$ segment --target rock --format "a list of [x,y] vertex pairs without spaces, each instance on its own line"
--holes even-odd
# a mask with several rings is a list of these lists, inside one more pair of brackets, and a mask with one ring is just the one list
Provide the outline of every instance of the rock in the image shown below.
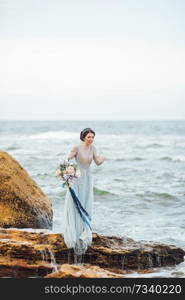
[[80,259],[81,265],[75,266],[79,258],[74,255],[73,249],[68,249],[65,244],[62,234],[48,232],[39,230],[35,231],[29,231],[18,229],[1,229],[0,231],[0,277],[44,277],[52,273],[51,277],[84,277],[101,277],[105,276],[109,277],[122,276],[131,272],[152,272],[157,267],[170,266],[178,264],[184,261],[185,252],[181,248],[171,245],[141,242],[136,242],[131,239],[127,239],[114,236],[103,236],[93,232],[93,240],[92,244],[84,255]]
[[44,277],[49,278],[122,278],[125,276],[118,274],[114,273],[104,269],[97,266],[89,265],[77,265],[63,264],[59,270],[58,272],[54,272]]
[[0,272],[0,277],[7,278],[7,277],[14,278],[18,278],[43,277],[47,274],[53,272],[53,270],[52,266],[48,263],[44,262],[45,261],[30,262],[25,259],[15,259],[9,258],[5,259],[0,257],[0,267],[1,265]]
[[164,266],[169,266],[178,264],[184,260],[185,251],[180,248],[173,245],[160,244],[152,242],[148,243],[143,241],[144,242],[137,242],[132,239],[128,238],[122,238],[114,236],[109,237],[96,234],[94,234],[92,246],[89,251],[93,260],[95,264],[105,267],[113,266],[117,268],[120,266],[125,269],[145,269]]
[[25,170],[20,166],[21,165],[6,152],[0,152],[0,227],[9,228],[9,227],[20,228],[45,228],[52,229],[52,219],[53,215],[51,202]]

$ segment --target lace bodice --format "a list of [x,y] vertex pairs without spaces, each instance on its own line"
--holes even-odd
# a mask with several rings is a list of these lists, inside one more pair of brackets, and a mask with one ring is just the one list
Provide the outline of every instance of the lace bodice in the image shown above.
[[93,159],[93,150],[94,150],[92,145],[90,145],[88,149],[84,149],[84,148],[81,144],[80,146],[79,144],[78,149],[76,156],[76,161],[81,165],[79,166],[87,168],[90,167],[91,163]]
[[92,162],[93,159],[98,166],[104,162],[104,158],[98,155],[97,154],[96,148],[95,146],[91,144],[88,149],[85,149],[82,144],[78,145],[75,145],[71,150],[68,156],[69,159],[75,158],[80,167],[85,168],[89,168]]

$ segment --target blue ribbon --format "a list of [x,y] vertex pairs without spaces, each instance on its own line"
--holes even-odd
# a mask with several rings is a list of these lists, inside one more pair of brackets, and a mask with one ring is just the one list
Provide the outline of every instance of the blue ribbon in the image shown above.
[[80,201],[76,195],[74,190],[70,187],[69,188],[70,192],[73,199],[76,207],[82,219],[90,228],[92,230],[90,223],[90,217],[86,210],[83,207]]

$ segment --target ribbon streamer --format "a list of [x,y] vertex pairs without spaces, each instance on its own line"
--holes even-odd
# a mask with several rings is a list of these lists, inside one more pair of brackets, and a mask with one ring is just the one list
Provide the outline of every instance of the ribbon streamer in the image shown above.
[[80,201],[76,195],[74,190],[70,187],[69,186],[69,190],[74,201],[76,207],[83,221],[88,225],[91,230],[92,230],[90,223],[90,217],[89,215],[82,205]]

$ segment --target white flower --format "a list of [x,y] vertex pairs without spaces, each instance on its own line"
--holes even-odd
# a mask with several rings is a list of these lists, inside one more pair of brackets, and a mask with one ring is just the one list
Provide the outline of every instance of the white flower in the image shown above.
[[61,173],[60,169],[57,169],[55,173],[55,174],[57,177],[61,175]]
[[81,173],[79,169],[75,172],[77,173],[75,174],[77,178],[78,176],[78,179],[81,175]]
[[67,180],[69,176],[66,174],[63,175],[64,180]]
[[74,176],[75,175],[75,171],[73,165],[72,167],[71,165],[67,167],[66,170],[67,174]]

